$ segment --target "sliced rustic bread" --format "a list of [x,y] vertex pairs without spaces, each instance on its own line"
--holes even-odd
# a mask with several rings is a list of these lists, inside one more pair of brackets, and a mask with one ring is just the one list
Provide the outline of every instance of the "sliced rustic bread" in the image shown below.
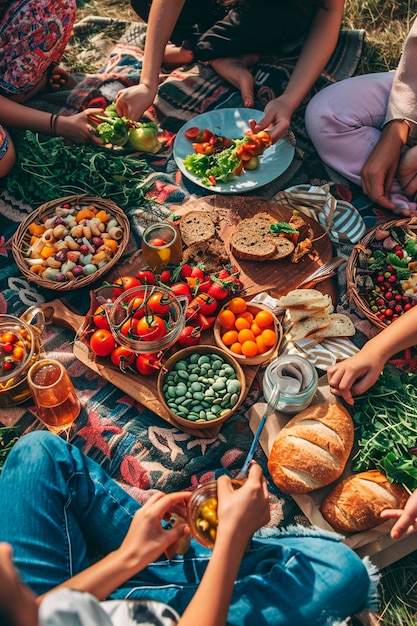
[[313,315],[300,321],[294,323],[290,330],[289,334],[290,340],[296,341],[308,337],[317,336],[317,332],[328,327],[330,323],[328,314],[322,314],[320,315]]
[[[247,229],[240,229],[231,235],[230,246],[232,252],[235,257],[243,260],[260,261],[268,260],[275,255],[277,249],[274,242],[261,238],[258,232]],[[287,253],[290,254],[292,249]]]
[[329,317],[329,325],[324,328],[320,328],[309,334],[309,337],[319,338],[334,337],[342,337],[353,336],[355,333],[355,328],[353,323],[350,318],[343,314],[333,313],[327,317]]
[[219,271],[231,261],[223,241],[216,237],[213,237],[203,242],[194,243],[183,250],[183,260],[197,264],[204,265],[205,272],[214,273]]
[[195,210],[188,213],[179,220],[179,228],[182,240],[185,246],[190,246],[196,243],[200,243],[214,237],[216,233],[215,225],[209,213],[205,211],[199,211]]

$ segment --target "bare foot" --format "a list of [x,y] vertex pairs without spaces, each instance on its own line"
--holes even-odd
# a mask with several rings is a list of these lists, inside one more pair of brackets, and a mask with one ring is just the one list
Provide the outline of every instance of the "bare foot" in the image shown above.
[[211,65],[218,74],[228,82],[239,89],[242,95],[243,101],[246,107],[251,107],[254,103],[254,78],[249,69],[259,60],[259,55],[253,54],[246,54],[236,57],[227,57],[214,60]]
[[64,90],[71,89],[76,85],[76,82],[66,70],[58,65],[53,65],[48,69],[47,76],[48,88],[52,91]]
[[191,50],[172,44],[167,44],[165,48],[163,59],[163,64],[167,66],[179,66],[188,64],[193,62],[194,58],[193,52]]

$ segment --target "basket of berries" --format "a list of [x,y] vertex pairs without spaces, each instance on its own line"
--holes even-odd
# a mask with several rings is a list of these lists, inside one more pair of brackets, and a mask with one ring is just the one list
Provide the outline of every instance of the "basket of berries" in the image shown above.
[[371,229],[359,243],[355,245],[348,261],[346,272],[349,294],[357,307],[373,324],[382,329],[389,325],[408,310],[417,304],[417,218],[410,218],[401,220],[391,221]]

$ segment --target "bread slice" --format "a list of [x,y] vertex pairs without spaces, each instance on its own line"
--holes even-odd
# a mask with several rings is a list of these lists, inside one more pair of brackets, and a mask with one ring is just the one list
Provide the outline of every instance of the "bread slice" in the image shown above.
[[196,243],[200,243],[214,237],[216,233],[214,221],[208,212],[195,210],[188,213],[179,220],[179,228],[182,241],[185,246],[190,246]]
[[353,323],[349,317],[343,314],[333,313],[328,316],[329,320],[329,324],[325,327],[319,328],[308,334],[308,336],[314,338],[339,337],[353,336],[355,333],[355,328]]
[[294,323],[289,332],[289,337],[293,342],[308,337],[312,337],[316,338],[319,331],[322,331],[330,325],[329,315],[325,314],[318,314]]
[[318,308],[314,307],[298,308],[287,308],[286,319],[290,322],[297,322],[316,315],[329,315],[334,312],[334,307],[330,295],[326,294],[325,299],[328,305]]
[[313,289],[307,289],[300,288],[288,292],[286,296],[283,296],[278,299],[278,306],[283,308],[292,307],[299,307],[301,308],[317,306],[320,308],[327,305],[327,302],[323,302],[324,295],[319,290]]
[[223,241],[217,237],[213,237],[203,242],[194,243],[183,250],[183,260],[191,262],[198,265],[204,265],[205,272],[212,273],[220,271],[224,265],[230,263],[230,259]]
[[[268,260],[275,255],[277,249],[274,242],[260,237],[259,232],[246,229],[239,229],[231,235],[230,244],[231,251],[235,257],[243,260],[260,261]],[[288,248],[287,255],[291,254],[293,248],[293,244],[287,240],[292,247]]]

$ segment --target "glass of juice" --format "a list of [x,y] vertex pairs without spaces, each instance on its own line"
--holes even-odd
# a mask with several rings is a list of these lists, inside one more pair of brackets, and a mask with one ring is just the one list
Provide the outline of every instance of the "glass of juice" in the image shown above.
[[142,239],[142,251],[145,262],[154,272],[160,272],[161,268],[170,264],[179,264],[182,259],[182,242],[178,231],[173,225],[163,222],[151,224],[144,232]]
[[79,415],[81,408],[81,404],[77,396],[72,382],[67,372],[61,363],[55,360],[46,358],[38,361],[31,367],[28,373],[28,384],[37,408],[37,413],[41,421],[46,425],[48,429],[57,434],[64,432],[68,438],[70,430],[74,421]]

